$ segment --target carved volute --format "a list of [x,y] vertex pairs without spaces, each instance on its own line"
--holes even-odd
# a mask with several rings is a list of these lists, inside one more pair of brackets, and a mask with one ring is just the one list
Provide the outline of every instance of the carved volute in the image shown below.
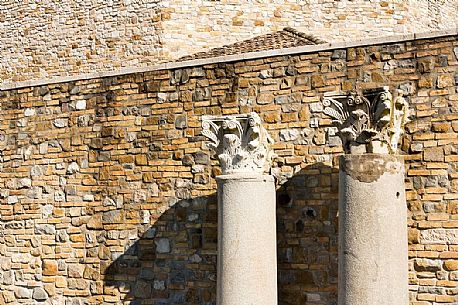
[[211,140],[208,145],[218,156],[223,174],[240,173],[251,173],[256,172],[260,173],[269,172],[271,161],[273,155],[270,147],[273,141],[261,124],[261,120],[258,114],[253,112],[248,114],[233,115],[227,116],[203,116],[202,121],[202,134]]
[[348,93],[341,93],[333,92],[325,94],[323,99],[324,113],[332,118],[339,131],[345,153],[351,153],[355,154],[366,153],[377,153],[396,154],[398,144],[403,133],[405,124],[408,122],[409,111],[408,104],[400,90],[396,90],[394,98],[388,87],[380,87],[382,88],[369,89],[359,93],[352,91]]

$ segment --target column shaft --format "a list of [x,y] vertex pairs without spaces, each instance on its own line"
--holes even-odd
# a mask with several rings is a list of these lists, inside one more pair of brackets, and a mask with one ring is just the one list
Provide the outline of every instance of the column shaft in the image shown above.
[[339,199],[339,286],[338,305],[408,305],[408,271],[407,212],[405,196],[404,175],[404,167],[402,157],[390,155],[366,154],[362,155],[346,155],[341,157],[340,162]]
[[272,176],[257,174],[230,174],[217,177],[218,189],[218,270],[217,305],[277,305],[276,233],[275,206],[276,201],[274,181]]

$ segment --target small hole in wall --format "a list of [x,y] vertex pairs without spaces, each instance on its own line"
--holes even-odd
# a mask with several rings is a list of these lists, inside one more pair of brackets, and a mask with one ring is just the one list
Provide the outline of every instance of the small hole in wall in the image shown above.
[[309,207],[304,210],[303,211],[303,215],[306,217],[311,218],[315,218],[317,215],[317,213],[315,209]]
[[400,196],[400,192],[396,192],[396,197],[398,200]]
[[277,195],[277,203],[281,206],[290,206],[291,204],[291,197],[286,193],[281,193]]

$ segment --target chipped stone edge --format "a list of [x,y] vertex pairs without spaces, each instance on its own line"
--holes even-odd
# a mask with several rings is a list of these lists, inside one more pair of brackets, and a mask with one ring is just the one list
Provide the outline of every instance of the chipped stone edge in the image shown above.
[[385,174],[394,175],[401,173],[404,173],[404,157],[401,155],[395,155],[371,153],[366,153],[364,154],[349,154],[341,155],[339,159],[339,168],[341,172],[360,182],[369,183],[376,181]]
[[450,29],[410,34],[403,34],[372,38],[366,38],[343,42],[337,42],[280,49],[251,52],[239,54],[214,57],[202,59],[196,59],[179,62],[168,62],[151,66],[123,68],[118,70],[101,72],[80,74],[71,76],[60,76],[52,78],[44,78],[28,81],[24,81],[0,84],[0,91],[53,84],[68,82],[123,75],[181,68],[201,66],[211,64],[232,62],[257,59],[269,57],[291,55],[301,54],[338,49],[367,46],[368,45],[376,45],[401,42],[424,39],[428,39],[458,35],[458,27]]

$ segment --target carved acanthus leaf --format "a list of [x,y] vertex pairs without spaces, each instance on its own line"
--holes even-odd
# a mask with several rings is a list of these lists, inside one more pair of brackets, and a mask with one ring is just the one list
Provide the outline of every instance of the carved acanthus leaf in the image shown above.
[[254,112],[247,114],[224,116],[202,116],[202,134],[212,141],[207,145],[217,154],[222,170],[223,174],[238,173],[246,172],[249,173],[257,172],[261,173],[266,172],[270,169],[270,163],[273,155],[271,148],[273,141],[265,129],[261,126],[261,120],[258,114]]
[[387,86],[381,88],[369,89],[359,93],[353,91],[346,93],[333,92],[325,94],[323,99],[324,113],[333,119],[333,123],[338,127],[339,133],[346,153],[362,153],[366,152],[383,153],[388,153],[392,154],[396,153],[400,138],[404,131],[404,126],[408,121],[409,110],[408,105],[402,93],[398,90],[394,99]]

